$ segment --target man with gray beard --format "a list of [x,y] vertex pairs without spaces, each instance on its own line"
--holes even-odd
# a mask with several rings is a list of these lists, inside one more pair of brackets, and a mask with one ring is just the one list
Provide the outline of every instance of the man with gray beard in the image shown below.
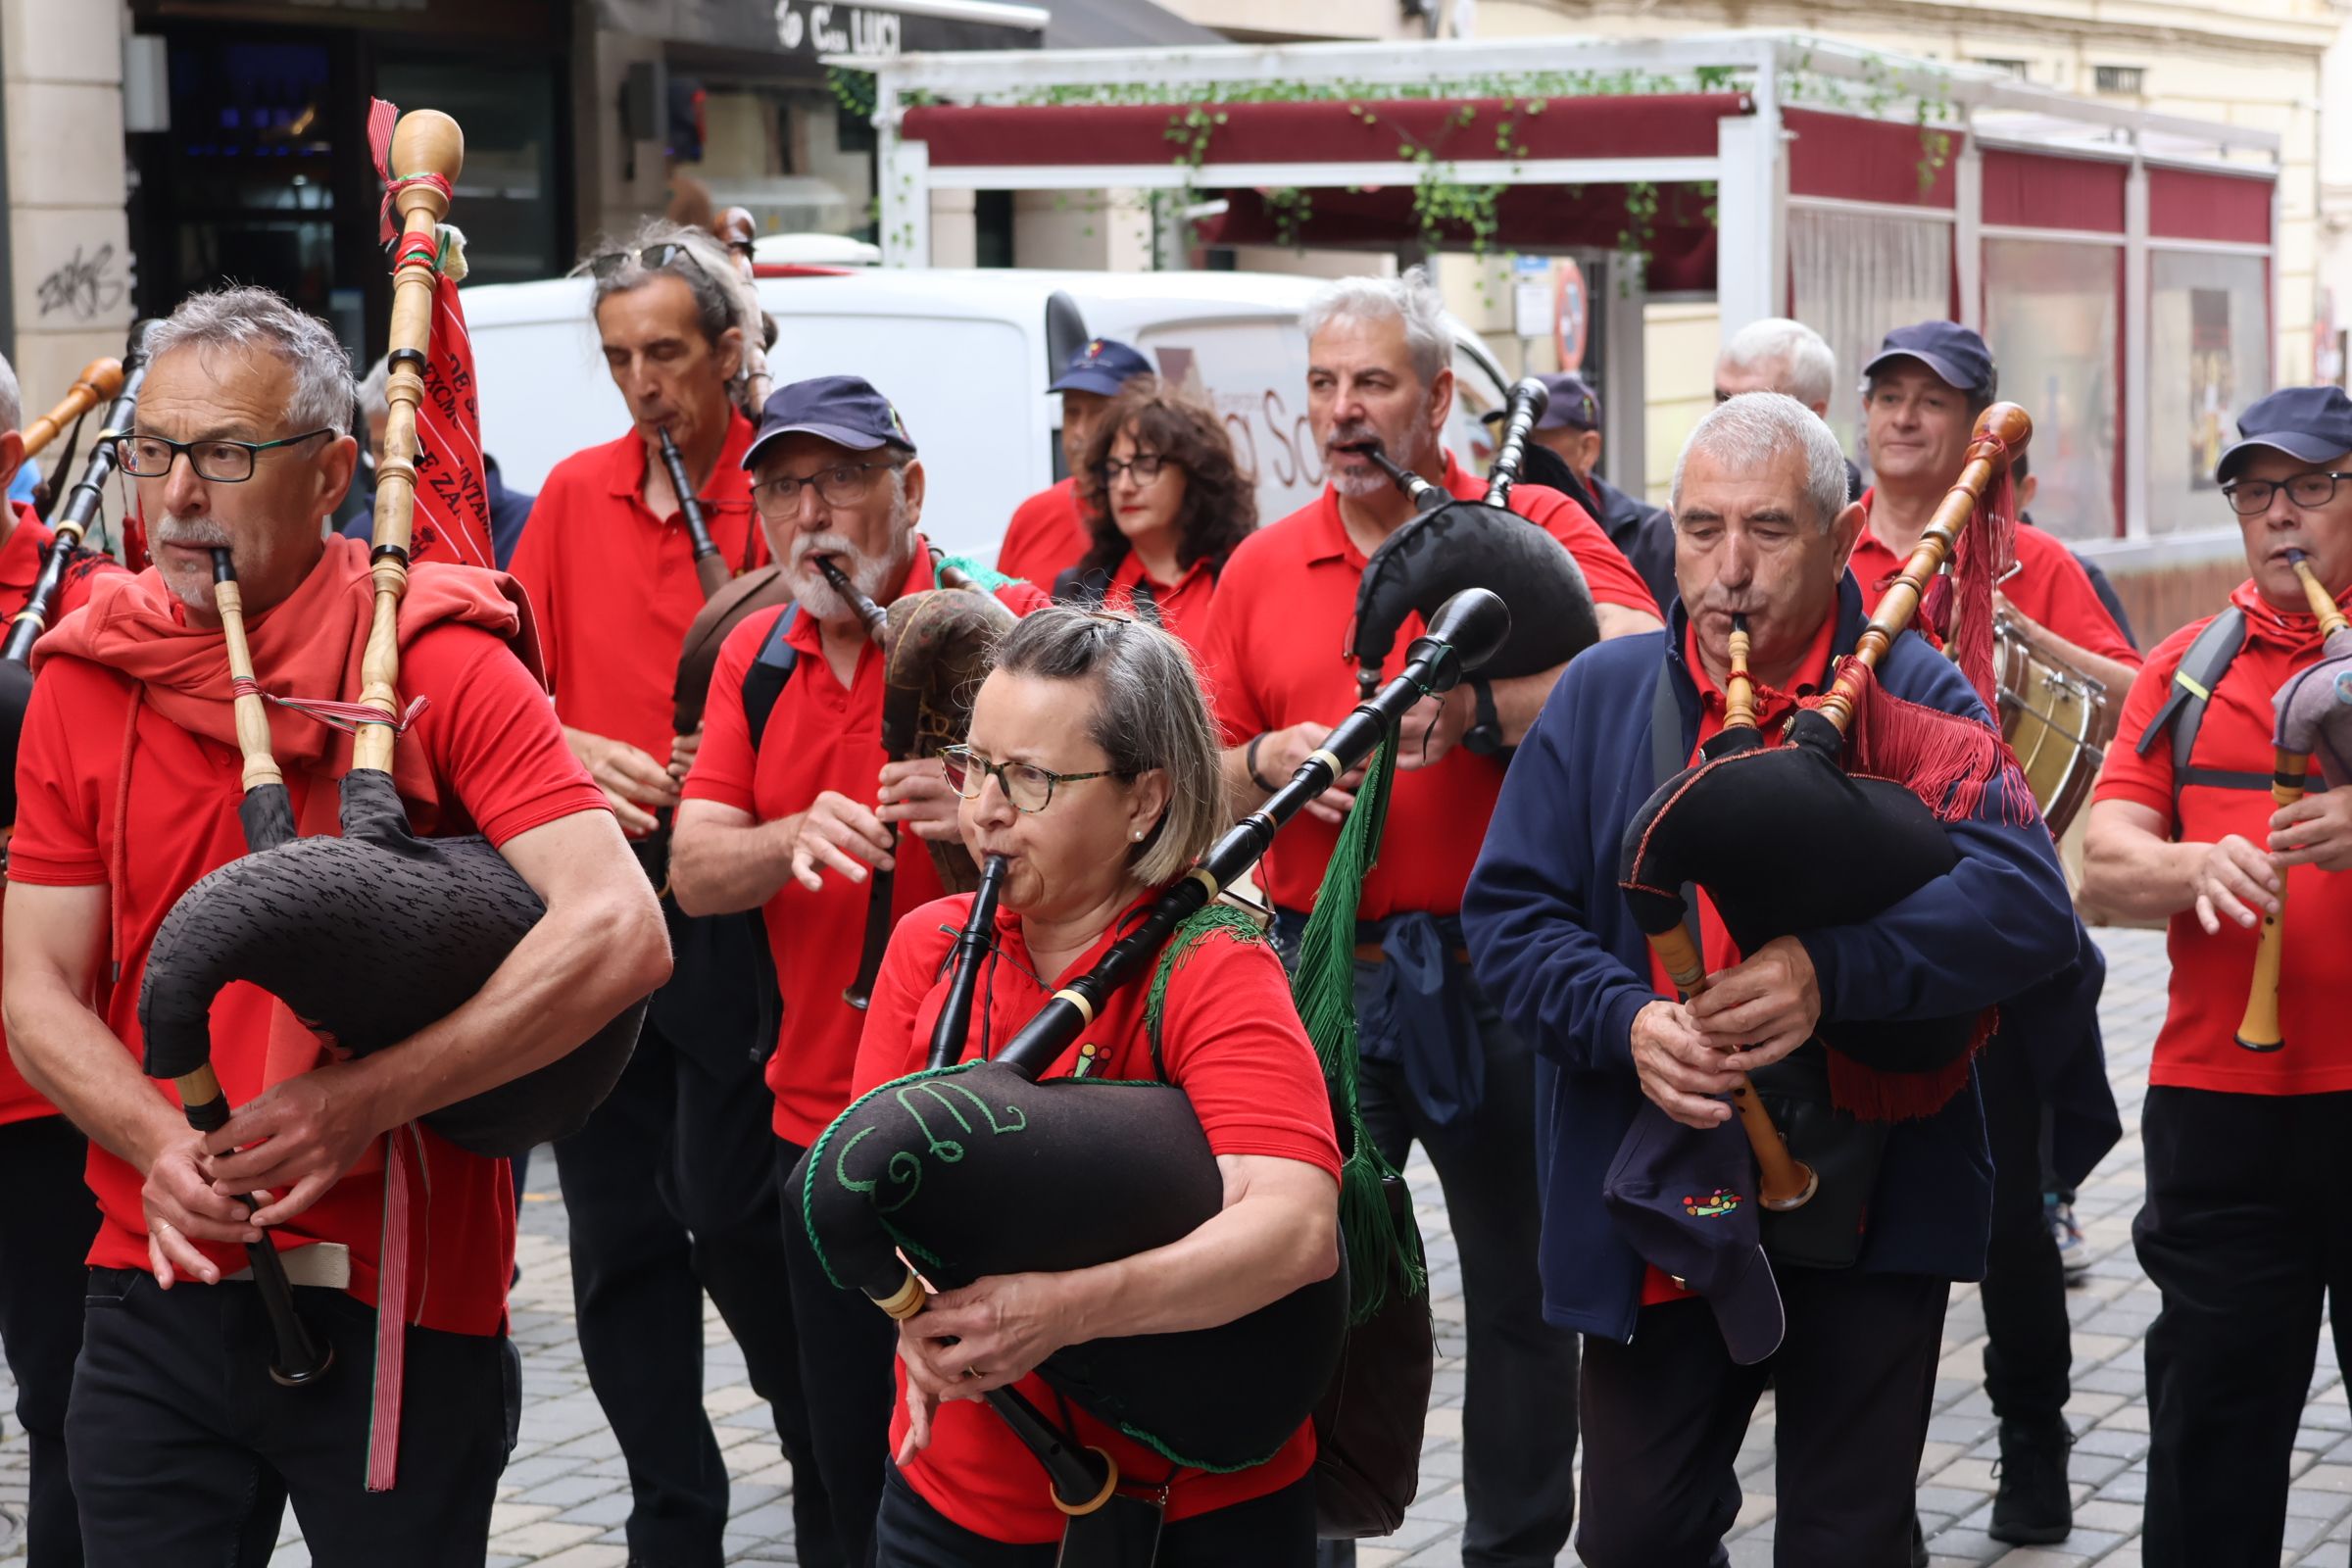
[[[1565,1544],[1573,1519],[1577,1348],[1574,1334],[1544,1322],[1537,1272],[1536,1061],[1469,973],[1459,920],[1462,894],[1514,746],[1561,673],[1558,667],[1518,678],[1467,680],[1444,699],[1426,699],[1404,718],[1381,858],[1362,884],[1355,971],[1364,1121],[1384,1156],[1401,1169],[1411,1143],[1423,1144],[1445,1187],[1467,1300],[1468,1368],[1463,1416],[1463,1476],[1468,1517],[1460,1556],[1470,1568],[1548,1568]],[[1486,482],[1462,468],[1441,443],[1454,393],[1448,333],[1435,289],[1418,268],[1398,279],[1349,278],[1330,284],[1307,305],[1309,413],[1331,480],[1320,499],[1242,541],[1223,571],[1200,656],[1224,733],[1227,794],[1237,814],[1256,808],[1355,704],[1354,672],[1343,650],[1368,556],[1416,514],[1412,502],[1353,446],[1365,440],[1458,498],[1484,497]],[[1603,638],[1659,629],[1656,608],[1641,577],[1591,517],[1556,490],[1521,484],[1508,504],[1574,556],[1592,591]],[[1352,778],[1308,805],[1262,860],[1257,876],[1277,908],[1277,940],[1295,945],[1352,799]]]
[[[816,563],[829,557],[863,597],[881,605],[935,587],[934,554],[917,531],[927,489],[924,469],[899,412],[862,378],[827,375],[777,390],[742,461],[770,551],[789,578],[795,603],[749,616],[728,635],[712,674],[702,745],[683,788],[670,859],[671,888],[682,909],[698,916],[760,909],[772,955],[783,1021],[766,1068],[779,1181],[847,1102],[864,1013],[843,996],[858,969],[872,869],[893,871],[893,921],[945,892],[922,841],[955,839],[959,802],[936,760],[889,761],[882,743],[883,662],[853,606],[829,585]],[[888,1455],[894,1328],[858,1296],[831,1288],[789,1221],[793,1302],[815,1453],[850,1560],[870,1538]],[[1049,603],[1044,593],[1026,582],[1004,581],[998,596],[1018,614]]]

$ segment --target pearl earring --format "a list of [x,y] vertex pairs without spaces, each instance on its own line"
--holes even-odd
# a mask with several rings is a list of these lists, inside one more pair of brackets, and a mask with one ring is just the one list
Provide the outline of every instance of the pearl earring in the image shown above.
[[1136,830],[1131,836],[1134,841],[1140,842],[1144,835],[1141,830]]

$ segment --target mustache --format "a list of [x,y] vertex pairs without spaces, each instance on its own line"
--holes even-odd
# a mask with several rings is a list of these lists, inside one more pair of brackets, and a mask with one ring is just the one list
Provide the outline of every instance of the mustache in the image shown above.
[[1378,447],[1385,451],[1386,447],[1378,431],[1369,422],[1355,421],[1337,425],[1325,443],[1326,451],[1340,451],[1355,447],[1368,445]]
[[194,548],[227,548],[234,542],[225,526],[216,521],[181,519],[168,514],[157,522],[154,537],[157,544]]

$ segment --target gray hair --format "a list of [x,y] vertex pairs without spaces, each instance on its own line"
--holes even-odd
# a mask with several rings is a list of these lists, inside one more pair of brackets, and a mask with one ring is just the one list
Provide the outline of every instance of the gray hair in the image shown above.
[[1678,459],[1673,476],[1670,509],[1679,520],[1686,468],[1693,453],[1703,453],[1733,470],[1751,473],[1768,467],[1784,453],[1795,447],[1803,458],[1804,493],[1818,528],[1827,533],[1847,504],[1847,476],[1843,455],[1832,431],[1811,409],[1788,394],[1761,391],[1738,395],[1713,408],[1693,429]]
[[24,416],[21,387],[15,371],[5,357],[0,355],[0,431],[21,429]]
[[1017,622],[995,651],[993,669],[1006,674],[1094,684],[1097,696],[1087,733],[1124,779],[1155,767],[1167,773],[1169,803],[1154,828],[1131,852],[1130,872],[1144,885],[1157,887],[1181,876],[1213,845],[1227,823],[1227,806],[1219,772],[1220,750],[1195,664],[1184,643],[1156,625],[1127,615],[1057,606],[1039,610]]
[[358,384],[356,394],[362,416],[364,419],[389,418],[388,385],[388,357],[378,359],[368,372]]
[[[694,302],[698,323],[708,342],[714,344],[729,328],[740,330],[745,345],[759,345],[763,339],[763,322],[755,292],[738,274],[731,253],[708,231],[656,217],[645,220],[625,240],[600,236],[573,270],[573,275],[593,275],[592,265],[600,257],[618,253],[624,261],[607,276],[596,276],[591,301],[591,316],[610,298],[641,288],[660,275],[674,276],[687,285]],[[639,256],[646,247],[662,244],[681,244],[696,265],[648,270]]]
[[1452,344],[1444,317],[1443,302],[1425,268],[1415,266],[1394,279],[1355,275],[1334,280],[1316,291],[1301,312],[1301,325],[1310,342],[1337,319],[1396,319],[1401,323],[1412,369],[1424,386],[1432,385],[1450,363]]
[[1827,404],[1833,396],[1836,373],[1835,355],[1820,333],[1801,322],[1782,317],[1752,321],[1734,334],[1719,353],[1718,365],[1756,372],[1770,368],[1775,390],[1808,405]]
[[266,353],[289,367],[295,382],[284,416],[295,430],[328,429],[338,435],[349,433],[356,392],[349,354],[322,321],[293,307],[273,291],[256,286],[233,286],[189,296],[165,319],[150,329],[144,342],[150,364],[178,349],[233,348]]

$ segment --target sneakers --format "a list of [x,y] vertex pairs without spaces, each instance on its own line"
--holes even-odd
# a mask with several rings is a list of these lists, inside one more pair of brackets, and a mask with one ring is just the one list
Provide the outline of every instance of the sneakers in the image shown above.
[[2090,1260],[2083,1234],[2075,1217],[2072,1202],[2061,1200],[2055,1194],[2045,1196],[2045,1211],[2055,1239],[2066,1285],[2075,1285],[2086,1276]]
[[2045,1544],[2064,1541],[2071,1532],[2073,1517],[2067,1467],[2073,1437],[2062,1416],[2039,1421],[2002,1421],[1999,1428],[2000,1456],[1996,1469],[1997,1489],[1987,1533],[1993,1540],[2011,1544]]

